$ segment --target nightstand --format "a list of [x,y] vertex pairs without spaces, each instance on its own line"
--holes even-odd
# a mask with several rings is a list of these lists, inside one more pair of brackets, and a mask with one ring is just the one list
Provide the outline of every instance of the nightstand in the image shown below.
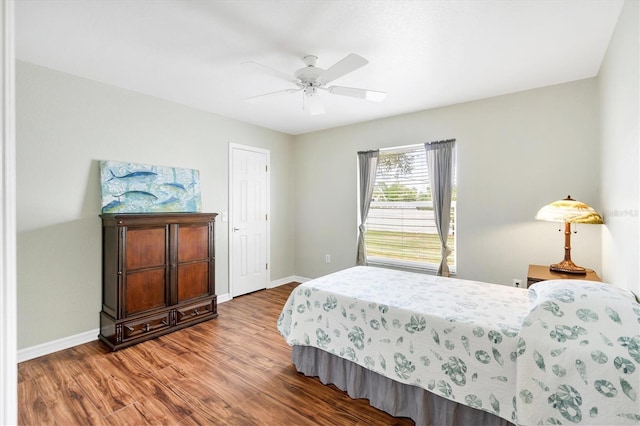
[[550,271],[549,266],[537,265],[531,265],[530,263],[527,276],[527,288],[536,282],[548,280],[567,279],[576,279],[594,281],[601,281],[597,274],[592,270],[587,269],[587,274],[572,274]]

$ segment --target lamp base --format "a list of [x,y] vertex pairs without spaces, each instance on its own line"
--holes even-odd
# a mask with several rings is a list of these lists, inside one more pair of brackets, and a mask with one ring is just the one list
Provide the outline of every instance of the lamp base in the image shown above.
[[551,264],[549,268],[551,271],[564,272],[562,273],[577,274],[575,275],[581,274],[583,275],[587,273],[587,270],[584,268],[576,265],[570,260],[565,259],[561,262],[556,264]]

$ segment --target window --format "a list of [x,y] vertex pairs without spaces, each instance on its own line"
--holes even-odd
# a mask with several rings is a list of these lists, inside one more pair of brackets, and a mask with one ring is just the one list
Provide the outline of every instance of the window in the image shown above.
[[[380,150],[373,196],[366,223],[365,243],[368,263],[372,264],[437,271],[441,256],[440,242],[435,223],[424,144],[395,148]],[[455,252],[456,176],[455,160],[454,156],[454,170],[450,228],[448,244],[453,253],[447,259],[451,273],[455,272]]]

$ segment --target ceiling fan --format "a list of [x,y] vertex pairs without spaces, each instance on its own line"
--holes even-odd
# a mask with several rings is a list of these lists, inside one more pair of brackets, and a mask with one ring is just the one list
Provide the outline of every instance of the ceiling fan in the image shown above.
[[386,92],[342,86],[327,86],[327,84],[367,64],[369,61],[353,52],[326,70],[315,66],[319,57],[312,55],[302,57],[305,67],[299,69],[292,75],[252,61],[245,62],[245,64],[251,65],[280,79],[293,83],[296,87],[263,94],[244,99],[249,103],[259,103],[266,99],[286,93],[292,94],[299,92],[303,92],[303,108],[313,115],[325,114],[325,110],[318,93],[323,91],[333,94],[352,97],[371,101],[380,102],[386,98]]

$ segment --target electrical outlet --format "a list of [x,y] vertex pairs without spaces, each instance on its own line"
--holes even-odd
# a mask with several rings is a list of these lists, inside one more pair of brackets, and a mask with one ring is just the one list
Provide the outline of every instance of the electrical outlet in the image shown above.
[[520,279],[514,278],[512,281],[512,285],[513,287],[522,288],[522,280]]
[[329,254],[325,254],[325,263],[331,263],[331,255]]

